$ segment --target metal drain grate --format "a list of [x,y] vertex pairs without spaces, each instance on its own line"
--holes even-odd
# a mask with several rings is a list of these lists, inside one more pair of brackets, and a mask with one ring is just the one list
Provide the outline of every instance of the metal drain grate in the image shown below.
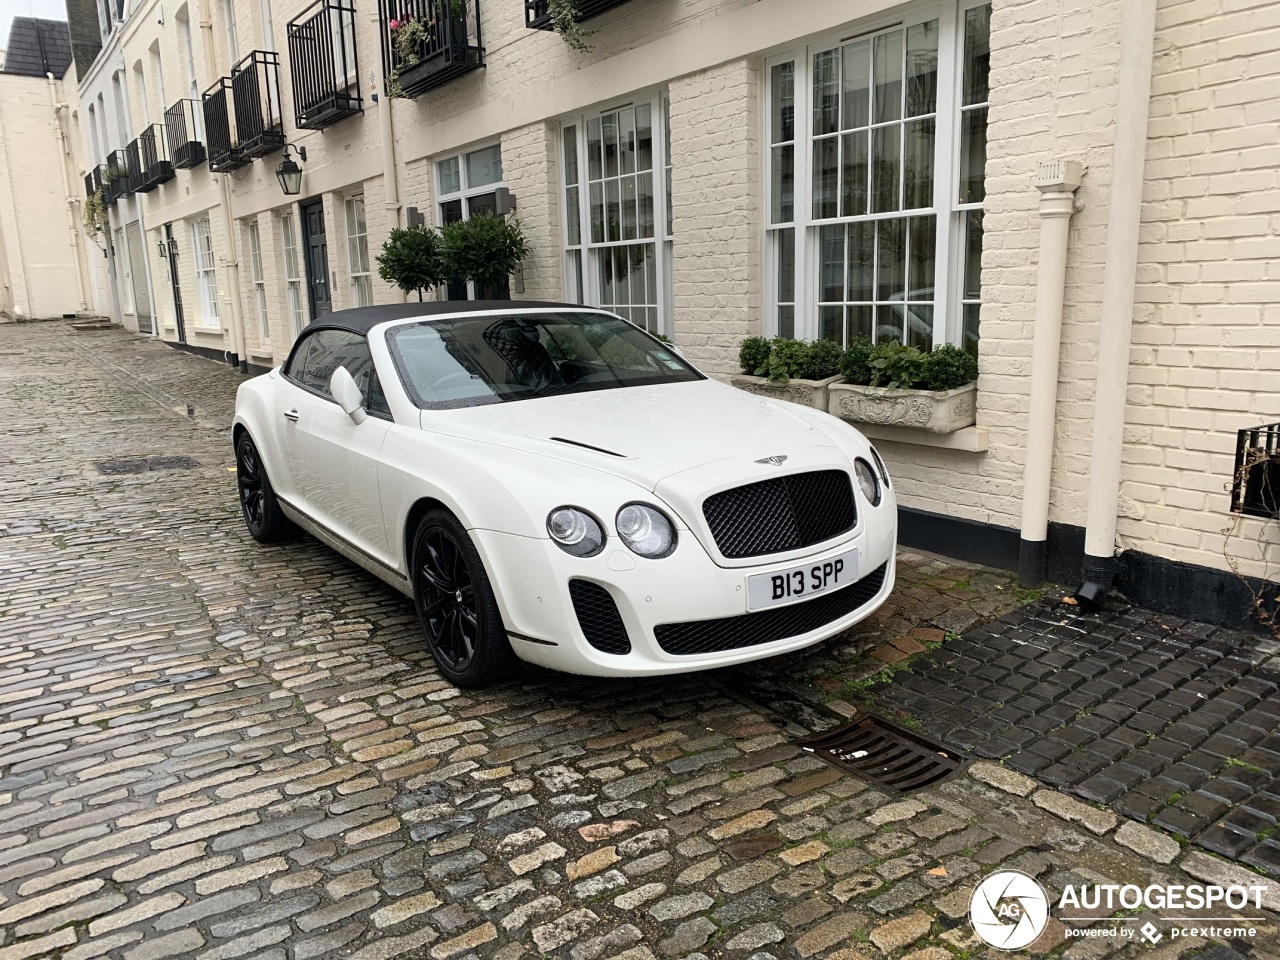
[[937,783],[959,770],[966,758],[957,752],[919,736],[895,724],[875,717],[867,716],[855,722],[797,741],[797,745],[835,767],[858,777],[880,790],[893,795],[899,795]]
[[156,471],[195,469],[200,466],[199,462],[187,456],[177,455],[127,458],[94,462],[93,466],[99,475],[108,476],[139,474]]

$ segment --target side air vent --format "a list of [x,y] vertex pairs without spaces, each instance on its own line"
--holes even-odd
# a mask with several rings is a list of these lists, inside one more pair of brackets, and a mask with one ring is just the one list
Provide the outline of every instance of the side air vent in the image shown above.
[[626,458],[626,455],[615,451],[582,442],[560,437],[549,437],[552,441],[575,446],[581,448],[590,450],[610,456],[620,458]]
[[616,605],[608,590],[594,582],[572,578],[569,582],[570,594],[580,627],[589,644],[596,649],[608,654],[621,655],[630,653],[631,647],[629,637]]

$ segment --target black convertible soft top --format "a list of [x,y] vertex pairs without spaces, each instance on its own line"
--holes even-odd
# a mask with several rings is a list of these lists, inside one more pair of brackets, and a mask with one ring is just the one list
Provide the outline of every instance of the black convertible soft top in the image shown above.
[[483,300],[479,301],[442,301],[414,302],[353,308],[331,313],[310,322],[304,330],[303,334],[322,329],[338,329],[364,336],[374,325],[395,320],[418,318],[427,319],[444,315],[475,312],[528,310],[533,309],[591,310],[596,309],[576,304],[542,301],[500,300]]

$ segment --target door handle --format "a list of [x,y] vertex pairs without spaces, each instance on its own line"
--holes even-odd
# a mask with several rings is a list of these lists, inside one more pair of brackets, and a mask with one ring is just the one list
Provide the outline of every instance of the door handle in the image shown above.
[[299,419],[299,412],[295,409],[291,409],[284,412],[284,418],[289,421],[296,423]]

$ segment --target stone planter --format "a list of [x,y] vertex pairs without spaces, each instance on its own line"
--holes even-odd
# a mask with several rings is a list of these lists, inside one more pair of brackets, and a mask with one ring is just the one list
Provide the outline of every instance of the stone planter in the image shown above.
[[938,434],[948,434],[974,424],[976,420],[976,382],[948,391],[933,392],[924,390],[876,388],[845,383],[829,386],[829,413],[846,420],[886,426],[915,428]]
[[839,375],[821,380],[792,379],[785,383],[774,382],[762,377],[741,374],[730,376],[730,382],[734,387],[757,395],[790,402],[824,411],[828,409],[828,389],[842,379]]

